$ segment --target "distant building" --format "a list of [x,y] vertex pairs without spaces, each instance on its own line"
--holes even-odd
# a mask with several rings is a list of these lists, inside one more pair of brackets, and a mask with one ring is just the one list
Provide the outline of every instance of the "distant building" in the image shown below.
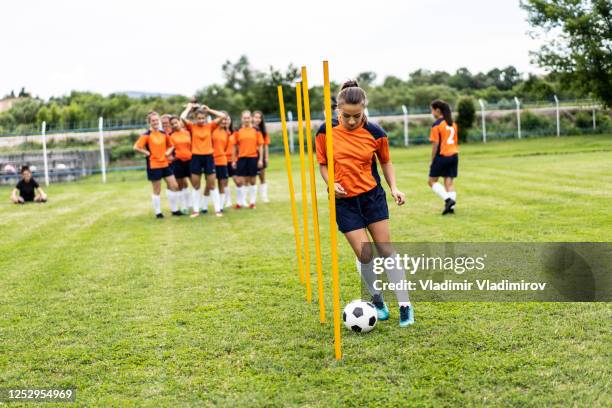
[[6,111],[10,109],[17,100],[19,100],[19,98],[13,98],[7,97],[7,98],[0,100],[0,112]]

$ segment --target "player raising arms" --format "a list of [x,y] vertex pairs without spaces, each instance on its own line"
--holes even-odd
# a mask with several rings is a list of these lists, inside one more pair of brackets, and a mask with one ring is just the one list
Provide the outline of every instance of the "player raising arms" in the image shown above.
[[[329,181],[328,175],[325,125],[321,126],[316,138],[317,159],[320,165],[320,172],[325,182],[335,190],[337,222],[340,231],[344,234],[358,259],[358,270],[367,286],[377,310],[380,320],[388,320],[389,312],[380,292],[375,289],[374,281],[378,279],[372,269],[373,257],[371,241],[375,244],[380,256],[387,257],[395,257],[395,252],[390,244],[389,215],[385,192],[380,183],[375,156],[379,160],[386,181],[390,188],[393,199],[399,205],[405,204],[405,196],[397,187],[393,168],[390,157],[387,135],[381,127],[368,121],[364,111],[367,106],[367,97],[365,91],[359,87],[357,81],[348,81],[343,84],[337,98],[339,114],[337,120],[333,120],[333,133],[335,180]],[[400,326],[405,327],[414,322],[413,310],[406,290],[397,289],[395,293],[399,304]],[[401,283],[406,278],[403,269],[395,267],[386,270],[390,283]]]
[[268,194],[268,190],[266,182],[266,169],[268,165],[269,151],[270,138],[268,133],[267,133],[265,121],[263,113],[260,111],[254,111],[253,116],[253,126],[262,134],[264,142],[263,147],[263,167],[259,169],[258,173],[260,184],[260,191],[262,199],[265,203],[269,202]]
[[231,119],[226,111],[219,125],[213,132],[212,137],[214,153],[215,169],[218,186],[217,189],[209,191],[212,197],[216,215],[223,216],[223,206],[225,202],[225,188],[227,187],[229,175],[228,172],[228,161],[226,153],[230,144],[229,138],[232,133],[231,124]]
[[190,163],[192,155],[191,148],[191,136],[189,132],[183,128],[181,120],[177,116],[172,115],[169,120],[171,128],[169,135],[174,147],[174,159],[171,165],[172,170],[178,184],[181,209],[183,213],[187,213],[189,207],[191,207],[191,196],[189,190],[189,185],[191,173],[190,170]]
[[155,214],[157,218],[163,218],[160,199],[161,185],[161,179],[165,179],[168,189],[167,194],[171,209],[172,215],[179,216],[183,214],[177,209],[178,193],[178,185],[170,167],[168,158],[172,153],[174,149],[169,136],[164,132],[159,130],[160,122],[160,116],[155,112],[151,112],[147,117],[149,125],[149,129],[143,134],[142,134],[134,145],[134,150],[143,154],[147,160],[147,178],[151,181],[153,190],[152,203]]
[[[452,118],[452,114],[449,104],[441,100],[436,100],[431,103],[431,111],[435,120],[430,132],[430,140],[432,143],[432,152],[428,183],[432,190],[444,200],[445,206],[442,215],[453,214],[456,202],[456,193],[454,185],[454,180],[457,176],[458,170],[458,129]],[[437,182],[440,176],[444,178],[444,187]]]
[[236,170],[238,176],[237,200],[236,209],[246,206],[247,188],[250,197],[249,208],[255,209],[257,190],[256,184],[257,170],[263,168],[263,137],[261,133],[252,126],[252,119],[250,111],[244,111],[241,115],[241,127],[238,131],[234,133],[234,141],[235,145],[232,158],[232,165]]
[[[200,105],[190,102],[180,116],[183,123],[187,129],[191,134],[192,140],[192,156],[190,166],[192,187],[193,185],[192,198],[193,211],[191,215],[193,218],[199,216],[201,197],[202,197],[201,184],[201,175],[205,173],[206,183],[206,188],[213,192],[215,185],[215,167],[213,155],[212,137],[212,133],[224,116],[222,112],[211,109],[204,105]],[[195,122],[188,120],[188,115],[195,110]],[[207,117],[209,113],[215,116],[215,120],[211,122],[207,122]],[[205,211],[207,206],[202,206]]]

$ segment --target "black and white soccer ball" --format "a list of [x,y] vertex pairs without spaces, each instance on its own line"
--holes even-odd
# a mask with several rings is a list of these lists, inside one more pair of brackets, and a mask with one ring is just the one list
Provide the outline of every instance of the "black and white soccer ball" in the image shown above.
[[366,333],[374,329],[377,322],[377,312],[375,307],[372,303],[361,300],[354,300],[345,306],[342,317],[345,325],[348,329],[355,332]]

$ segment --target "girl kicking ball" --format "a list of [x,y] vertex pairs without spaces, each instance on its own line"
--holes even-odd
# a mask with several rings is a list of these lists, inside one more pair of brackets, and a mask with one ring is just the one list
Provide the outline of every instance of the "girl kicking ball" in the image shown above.
[[[324,125],[320,128],[316,138],[317,159],[320,165],[320,172],[325,182],[335,190],[337,223],[340,230],[345,236],[358,259],[358,270],[367,286],[377,310],[379,320],[388,320],[389,312],[380,292],[375,289],[374,282],[377,278],[372,269],[373,260],[372,241],[376,246],[379,256],[394,257],[395,253],[390,244],[389,215],[385,192],[380,183],[375,157],[377,157],[393,198],[397,205],[404,205],[406,196],[397,187],[393,168],[390,157],[387,135],[381,127],[368,121],[364,111],[367,106],[367,97],[365,91],[359,87],[355,80],[344,83],[337,97],[338,111],[338,120],[333,120],[333,132],[335,180],[329,182],[328,177],[326,142],[326,129]],[[413,309],[410,303],[407,290],[397,290],[395,292],[399,304],[400,326],[404,327],[414,323]],[[405,279],[405,272],[397,266],[386,270],[389,283],[402,283]]]
[[177,216],[184,215],[177,209],[178,199],[178,185],[170,167],[170,163],[168,158],[172,153],[174,149],[169,136],[164,132],[159,130],[160,122],[160,116],[155,112],[151,112],[148,116],[149,129],[138,139],[134,146],[134,150],[143,154],[147,160],[147,175],[148,179],[152,184],[153,193],[152,198],[152,205],[157,218],[163,218],[160,201],[161,183],[162,178],[165,180],[168,188],[167,194],[173,216]]
[[[442,215],[453,214],[456,203],[456,193],[454,185],[454,180],[457,176],[458,170],[458,129],[452,118],[452,114],[449,104],[441,100],[436,100],[431,103],[431,111],[435,120],[430,132],[430,140],[432,143],[432,152],[428,183],[432,190],[444,200],[445,205]],[[437,182],[440,176],[444,178],[444,187]]]

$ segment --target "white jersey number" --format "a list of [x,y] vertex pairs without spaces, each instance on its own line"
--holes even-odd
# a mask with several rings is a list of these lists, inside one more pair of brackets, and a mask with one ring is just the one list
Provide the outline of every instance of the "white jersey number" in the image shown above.
[[454,139],[455,135],[455,131],[454,127],[448,126],[445,128],[450,132],[450,136],[448,138],[446,143],[449,145],[451,145],[455,143]]

